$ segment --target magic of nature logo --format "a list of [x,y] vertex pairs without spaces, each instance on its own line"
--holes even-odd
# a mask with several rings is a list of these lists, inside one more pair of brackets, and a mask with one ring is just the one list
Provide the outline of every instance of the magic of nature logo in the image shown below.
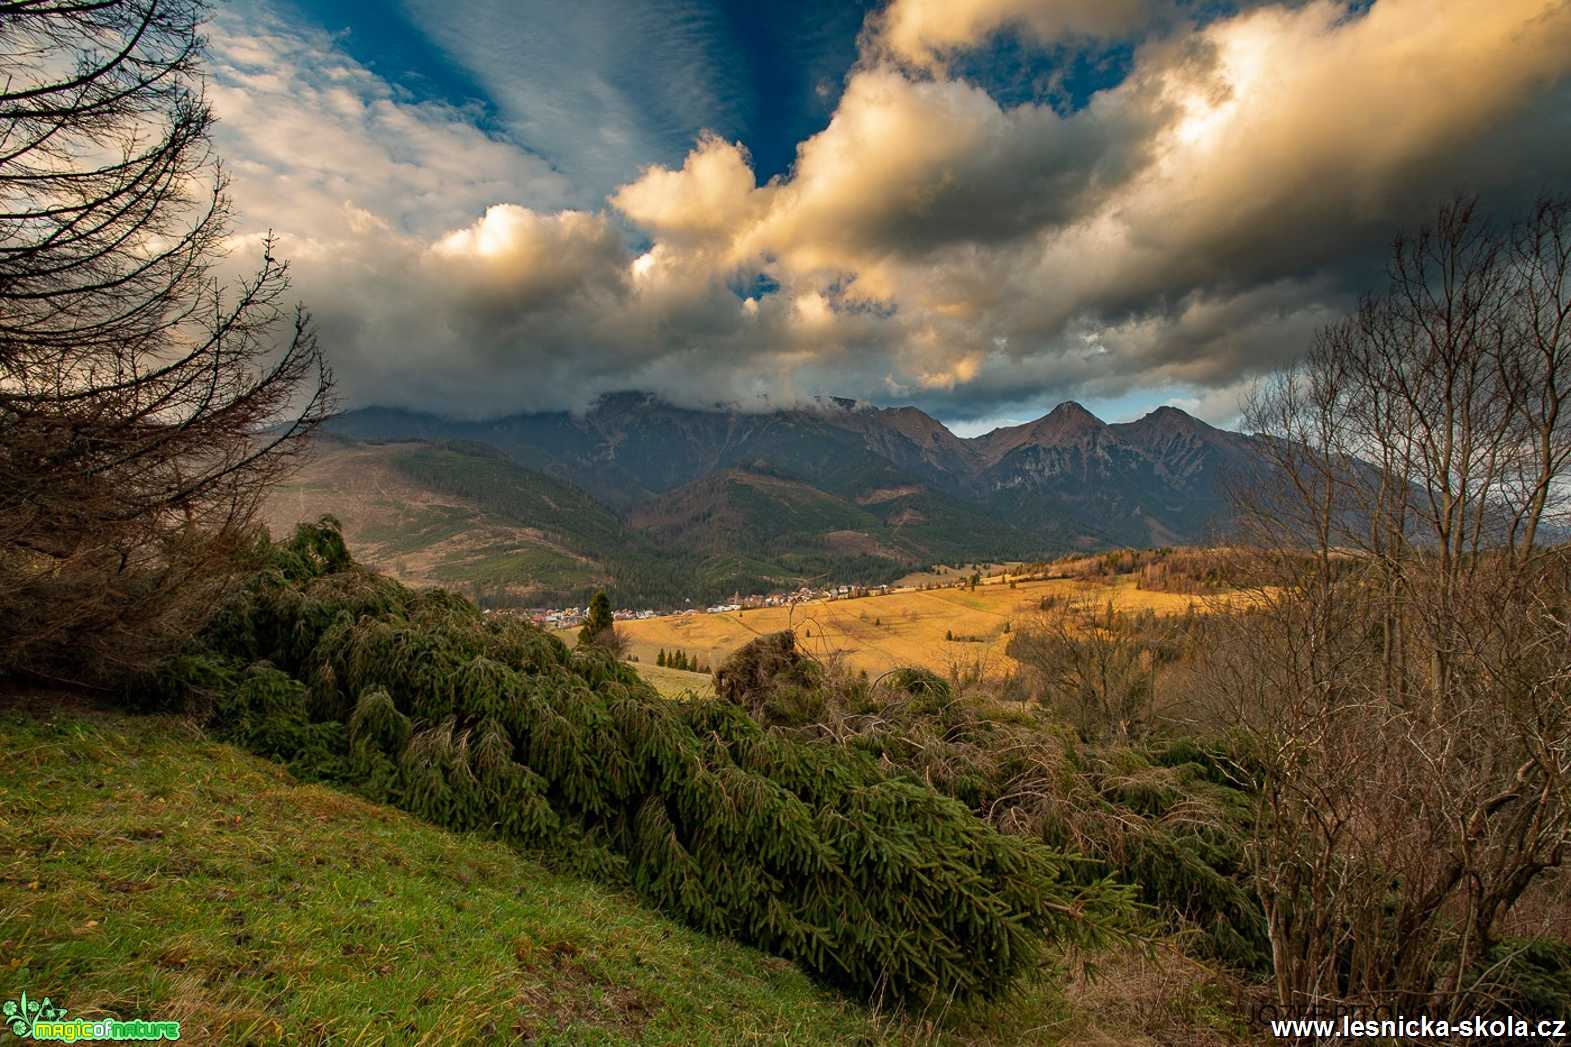
[[21,1039],[62,1042],[176,1040],[180,1039],[180,1021],[161,1021],[67,1018],[67,1008],[54,1004],[50,998],[30,999],[24,990],[19,1000],[6,1000],[0,1007],[0,1019],[11,1033]]

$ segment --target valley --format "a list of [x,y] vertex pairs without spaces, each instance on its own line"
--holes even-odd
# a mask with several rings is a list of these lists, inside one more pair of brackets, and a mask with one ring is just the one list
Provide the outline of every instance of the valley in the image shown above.
[[[821,599],[782,607],[762,607],[722,612],[687,612],[617,623],[640,672],[666,694],[691,687],[703,693],[708,676],[658,668],[656,660],[660,651],[680,651],[706,665],[717,667],[751,639],[789,628],[795,632],[800,649],[821,661],[841,660],[850,669],[875,675],[906,666],[921,666],[945,676],[968,674],[997,678],[1019,667],[1006,651],[1013,630],[1038,618],[1045,600],[1053,607],[1072,601],[1102,609],[1110,605],[1119,613],[1150,612],[1162,617],[1204,610],[1218,600],[1231,603],[1237,596],[1210,597],[1142,589],[1135,577],[1021,579],[1005,574],[984,577],[977,587],[906,588],[854,598]],[[557,633],[566,643],[574,640],[574,629]]]
[[1165,407],[1135,422],[1106,424],[1076,404],[1064,403],[1038,421],[963,440],[917,408],[879,408],[839,398],[772,412],[683,409],[637,393],[604,397],[584,414],[549,413],[473,422],[371,407],[332,419],[304,470],[269,496],[264,517],[275,536],[324,514],[336,516],[364,561],[411,585],[448,585],[493,608],[580,605],[602,587],[618,606],[663,609],[708,605],[736,594],[795,590],[800,585],[886,585],[938,563],[1045,560],[1076,551],[1203,541],[1228,518],[1228,479],[1255,467],[1250,441]]

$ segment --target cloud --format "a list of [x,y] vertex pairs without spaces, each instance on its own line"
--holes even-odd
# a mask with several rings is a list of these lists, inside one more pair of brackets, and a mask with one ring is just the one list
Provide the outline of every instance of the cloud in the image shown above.
[[[1506,208],[1571,176],[1571,5],[1561,0],[1495,0],[1489,5],[1380,0],[1366,9],[1330,0],[1256,5],[1196,26],[1153,4],[896,3],[869,24],[865,57],[849,76],[828,125],[800,143],[790,172],[759,183],[744,144],[704,133],[680,156],[613,121],[595,131],[617,141],[615,165],[640,158],[605,196],[591,199],[554,164],[476,125],[474,113],[404,98],[323,38],[274,21],[216,26],[214,91],[241,212],[240,237],[276,225],[352,403],[386,403],[476,416],[582,405],[607,390],[647,388],[680,403],[778,403],[822,392],[914,402],[958,421],[1065,396],[1116,398],[1173,388],[1222,418],[1248,379],[1290,359],[1378,273],[1385,244],[1454,189],[1479,189]],[[1006,106],[938,61],[999,31],[1042,42],[1140,34],[1128,77],[1067,114],[1043,103]],[[542,87],[541,104],[566,119],[597,78],[570,87]],[[718,75],[699,70],[673,97],[701,112]]]
[[772,189],[758,191],[746,148],[709,133],[689,153],[678,171],[650,165],[637,180],[622,187],[611,197],[611,203],[643,229],[667,243],[686,248],[729,244],[739,231],[755,223],[767,209]]
[[572,185],[542,160],[475,126],[475,113],[443,104],[411,101],[340,50],[331,36],[286,22],[267,7],[223,7],[208,29],[211,75],[207,93],[220,119],[215,140],[232,180],[242,230],[274,226],[302,241],[355,235],[346,206],[415,235],[429,235],[467,221],[489,204],[509,199],[555,209],[571,197]]
[[449,57],[483,85],[513,137],[549,160],[574,186],[576,203],[591,206],[649,162],[680,158],[696,128],[732,129],[744,123],[749,95],[715,56],[730,29],[716,6],[681,0],[646,0],[632,5],[609,0],[580,0],[569,5],[551,0],[406,0],[407,13]]
[[1040,44],[1055,44],[1078,39],[1103,39],[1129,36],[1149,25],[1170,6],[1162,0],[894,0],[871,24],[873,45],[896,59],[930,71],[941,69],[945,55],[978,45],[997,32],[1011,28]]

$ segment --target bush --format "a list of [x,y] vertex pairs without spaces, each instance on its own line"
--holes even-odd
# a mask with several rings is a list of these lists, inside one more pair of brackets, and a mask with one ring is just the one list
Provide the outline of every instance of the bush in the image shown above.
[[1497,1001],[1502,1011],[1523,1016],[1562,1016],[1571,1014],[1571,943],[1543,938],[1508,938],[1496,944],[1486,958],[1488,995]]
[[[1039,710],[987,707],[972,698],[957,696],[947,682],[922,668],[889,672],[874,693],[854,680],[830,679],[816,688],[817,718],[781,714],[776,701],[743,701],[776,734],[794,739],[834,738],[939,790],[1004,830],[1083,857],[1066,867],[1082,884],[1095,885],[1112,876],[1136,886],[1139,898],[1170,928],[1190,933],[1192,951],[1242,970],[1267,971],[1270,953],[1263,913],[1251,889],[1245,847],[1249,837],[1252,796],[1239,786],[1234,758],[1216,746],[1181,740],[1132,746],[1092,746]],[[778,686],[765,681],[754,693],[779,694]]]
[[[631,882],[647,898],[696,926],[766,948],[853,992],[908,1002],[995,995],[1035,965],[1048,938],[1091,941],[1106,933],[1123,914],[1126,893],[1103,882],[1073,883],[1067,860],[1038,842],[1000,834],[933,789],[882,770],[866,753],[772,736],[729,701],[675,703],[662,699],[629,668],[595,645],[573,651],[527,622],[486,620],[470,604],[438,591],[414,593],[390,581],[306,554],[336,544],[323,528],[303,528],[211,629],[200,665],[228,667],[204,680],[218,733],[455,829],[487,832],[585,870]],[[742,694],[748,681],[767,680],[772,693],[811,683],[813,670],[786,639],[756,652],[758,662],[716,674],[721,693]]]

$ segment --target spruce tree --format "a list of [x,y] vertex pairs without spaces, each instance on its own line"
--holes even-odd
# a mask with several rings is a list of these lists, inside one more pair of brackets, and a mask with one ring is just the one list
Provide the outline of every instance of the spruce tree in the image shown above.
[[590,603],[587,618],[579,633],[578,642],[585,645],[595,643],[603,633],[614,629],[614,620],[609,599],[603,590],[596,593]]

